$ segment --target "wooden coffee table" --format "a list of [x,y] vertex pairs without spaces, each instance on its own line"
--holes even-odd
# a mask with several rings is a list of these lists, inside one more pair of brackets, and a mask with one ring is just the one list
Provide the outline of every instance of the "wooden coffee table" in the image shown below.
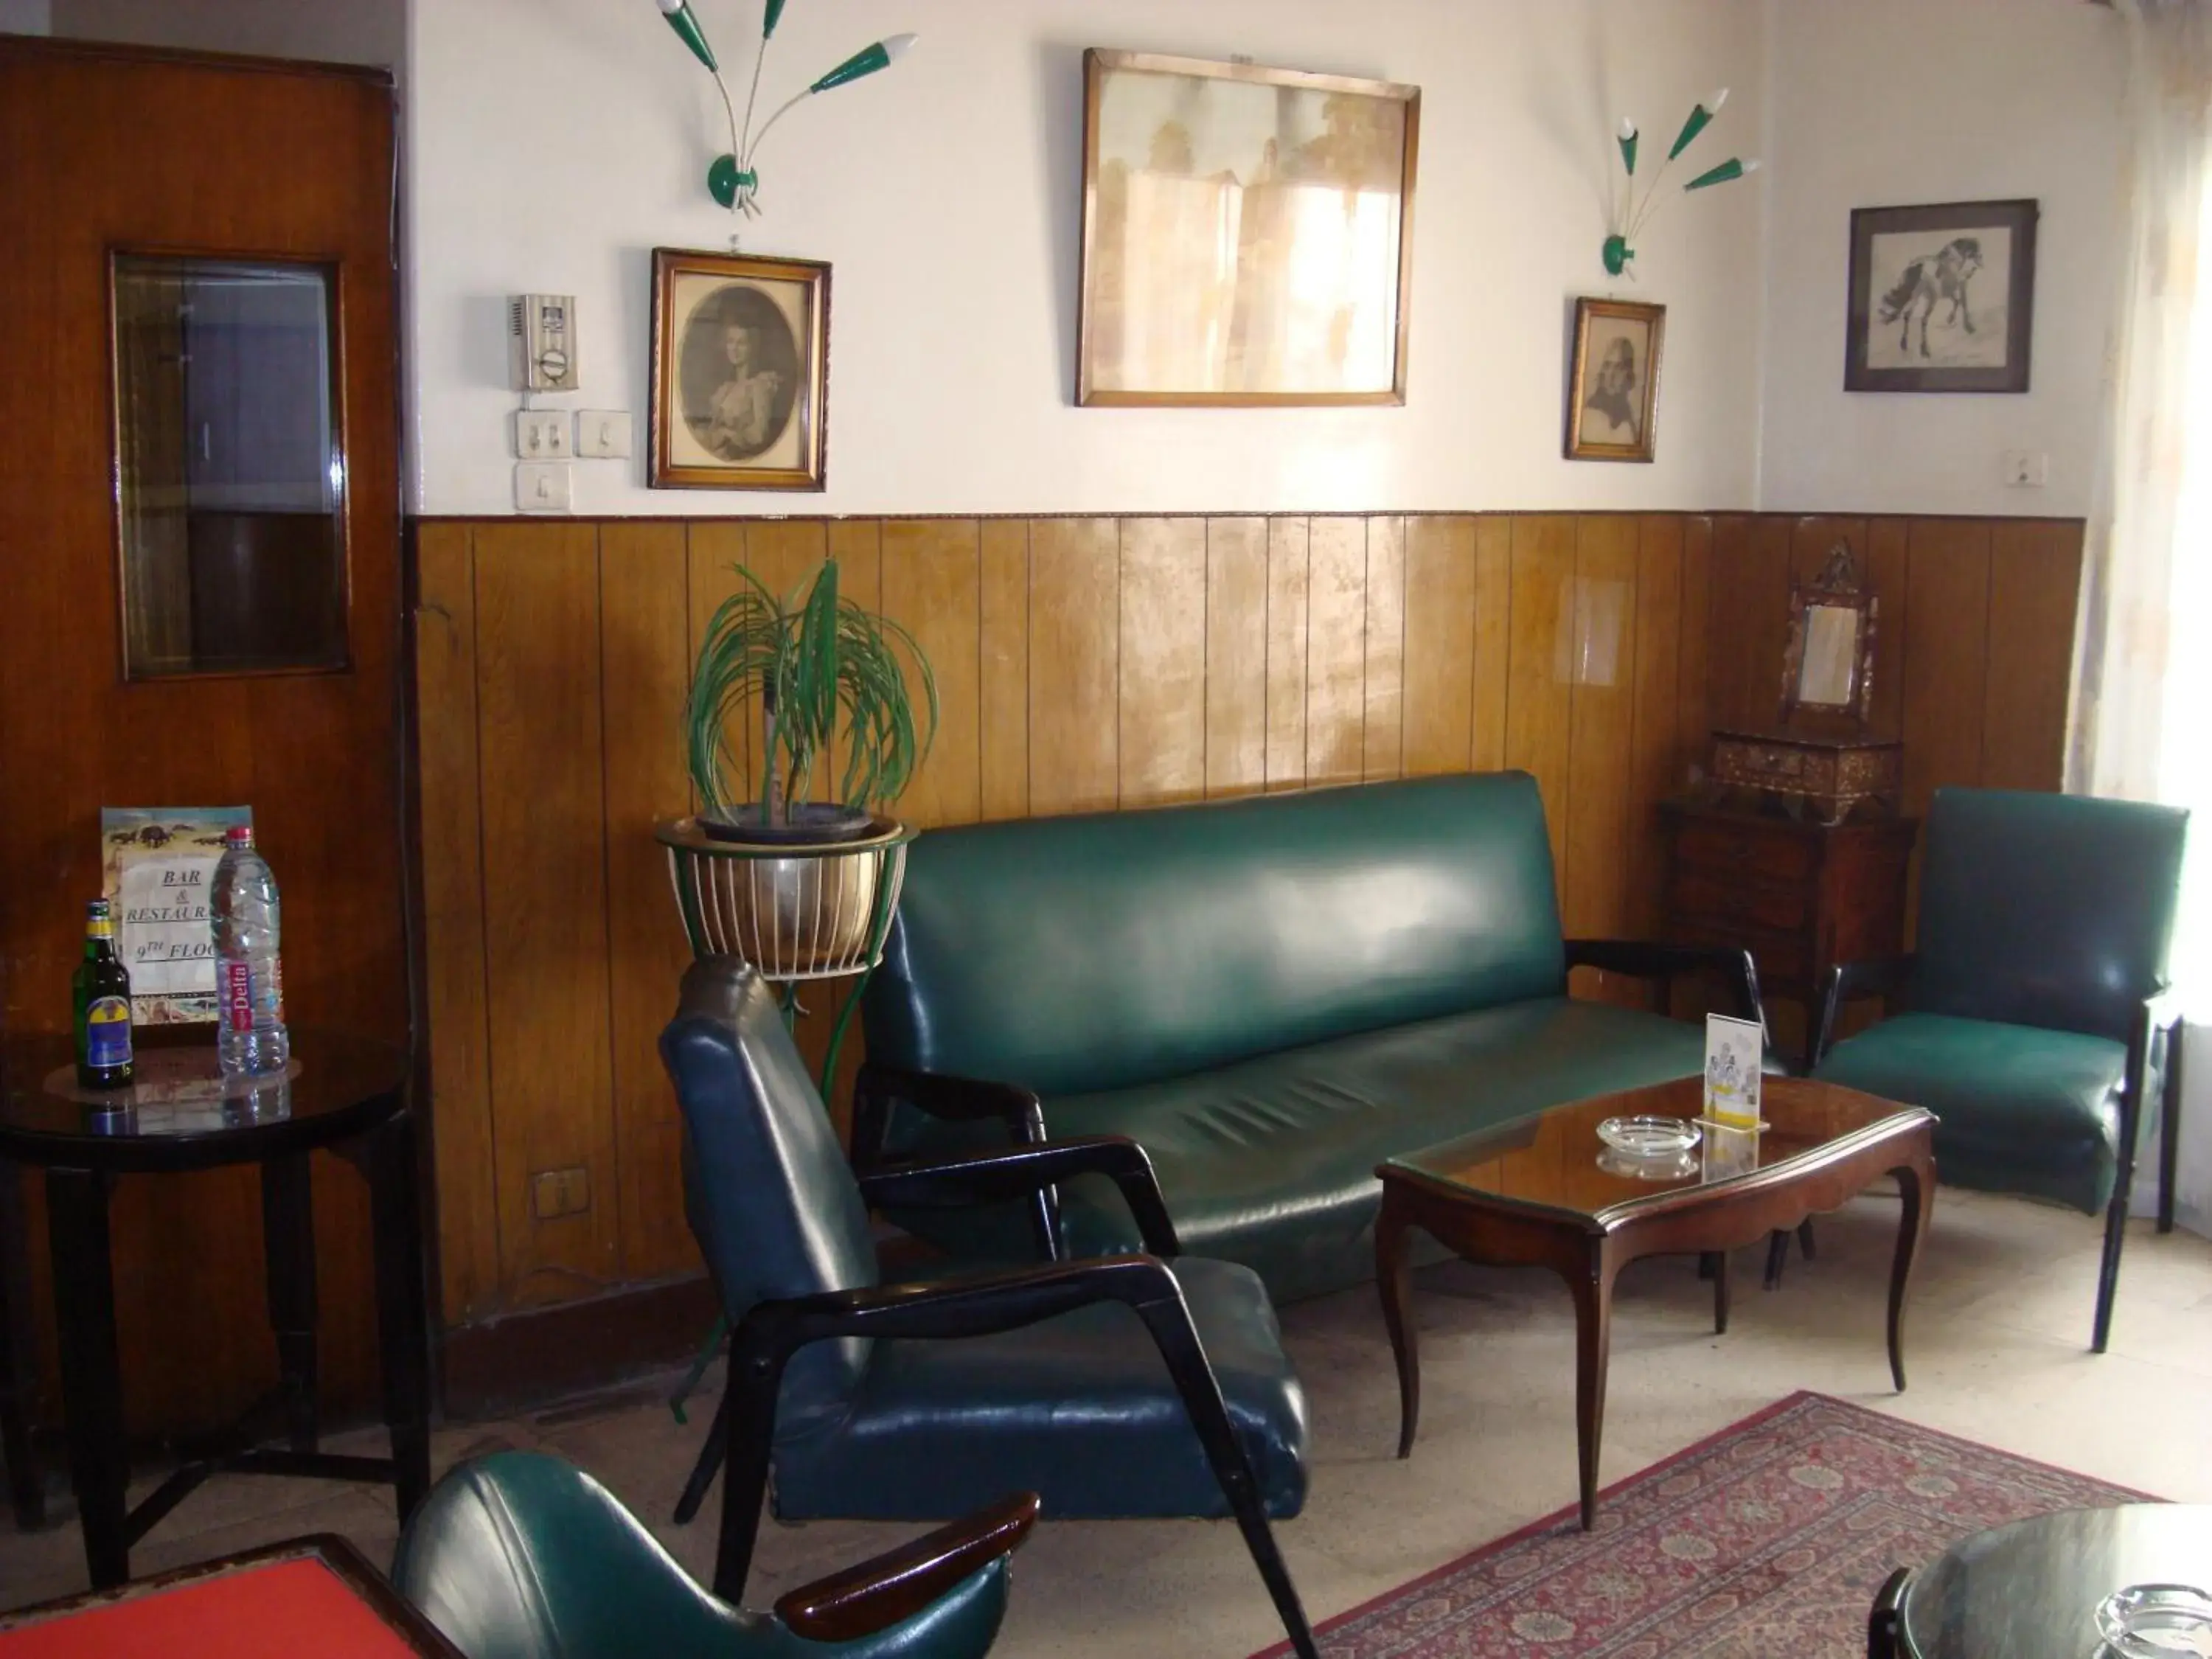
[[[1766,1079],[1762,1133],[1705,1131],[1705,1140],[1672,1173],[1627,1170],[1608,1156],[1595,1131],[1604,1119],[1642,1114],[1692,1119],[1702,1107],[1702,1079],[1692,1078],[1574,1103],[1384,1163],[1376,1170],[1384,1187],[1376,1237],[1378,1289],[1398,1367],[1401,1406],[1401,1457],[1409,1456],[1419,1419],[1419,1384],[1416,1330],[1408,1316],[1407,1232],[1418,1228],[1471,1262],[1550,1267],[1565,1280],[1575,1303],[1577,1328],[1577,1407],[1582,1526],[1593,1526],[1608,1358],[1613,1284],[1624,1265],[1649,1255],[1713,1254],[1749,1245],[1843,1204],[1886,1174],[1897,1177],[1904,1202],[1887,1303],[1888,1351],[1895,1387],[1905,1387],[1901,1349],[1905,1297],[1934,1196],[1933,1114],[1835,1085],[1802,1079]],[[1716,1330],[1726,1330],[1729,1276],[1723,1255],[1715,1271]]]

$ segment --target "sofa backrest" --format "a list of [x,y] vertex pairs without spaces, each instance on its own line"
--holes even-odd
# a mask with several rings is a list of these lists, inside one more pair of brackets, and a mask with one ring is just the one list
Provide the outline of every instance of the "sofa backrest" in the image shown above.
[[2044,793],[1948,788],[1936,791],[1929,817],[1917,928],[1918,963],[1906,999],[1912,1008],[1958,1017],[2073,1030],[2124,1042],[2144,1000],[2162,987],[2177,908],[2189,814],[2169,806]]
[[896,920],[864,1006],[870,1059],[894,1066],[1020,1084],[1047,1096],[1127,1086],[1359,1031],[1564,991],[1565,965],[1549,842],[1536,784],[1524,773],[1441,777],[1172,807],[930,830],[914,843]]

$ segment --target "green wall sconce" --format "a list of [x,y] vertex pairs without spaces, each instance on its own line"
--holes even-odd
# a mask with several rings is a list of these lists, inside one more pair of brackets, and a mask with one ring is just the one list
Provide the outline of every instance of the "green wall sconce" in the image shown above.
[[[1728,88],[1723,88],[1693,106],[1661,166],[1652,176],[1640,204],[1637,200],[1636,177],[1640,134],[1633,120],[1623,118],[1616,139],[1628,179],[1619,216],[1602,246],[1602,259],[1608,275],[1618,278],[1626,273],[1636,255],[1632,239],[1638,235],[1660,200],[1659,185],[1674,161],[1684,153],[1712,121],[1728,100]],[[1681,187],[1685,194],[1742,178],[1759,170],[1759,160],[1733,157],[1697,175]]]
[[810,97],[863,78],[890,66],[910,50],[918,38],[914,33],[901,33],[871,44],[848,57],[779,106],[755,133],[752,124],[765,55],[788,0],[765,0],[760,44],[755,60],[742,123],[711,46],[689,0],[654,0],[671,28],[711,74],[723,101],[729,125],[731,149],[713,160],[708,173],[708,191],[720,205],[750,217],[758,216],[759,173],[754,158],[769,131],[792,109]]

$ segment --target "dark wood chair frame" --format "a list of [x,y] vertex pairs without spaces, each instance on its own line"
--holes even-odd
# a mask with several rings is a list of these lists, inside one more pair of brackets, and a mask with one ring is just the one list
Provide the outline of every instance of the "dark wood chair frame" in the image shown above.
[[[1112,1301],[1133,1309],[1159,1351],[1297,1654],[1318,1659],[1314,1637],[1273,1534],[1256,1480],[1168,1260],[1182,1253],[1149,1159],[1138,1144],[1123,1137],[1097,1137],[1006,1149],[862,1175],[860,1185],[871,1205],[957,1207],[1042,1195],[1060,1181],[1092,1173],[1114,1179],[1133,1213],[1146,1253],[1070,1261],[1059,1255],[1037,1266],[759,1302],[738,1321],[731,1336],[729,1382],[699,1467],[710,1480],[714,1463],[726,1462],[714,1594],[734,1603],[743,1596],[769,1478],[776,1407],[783,1371],[797,1351],[815,1342],[854,1337],[943,1340],[989,1335],[1025,1327],[1085,1306]],[[677,1518],[695,1514],[706,1485],[696,1472]],[[1039,1203],[1040,1243],[1060,1249],[1055,1205],[1049,1226]]]
[[[2165,1037],[2166,1061],[2161,1101],[2158,1231],[2168,1234],[2174,1227],[2179,1125],[2185,1082],[2182,1008],[2168,989],[2163,988],[2143,1002],[2132,1019],[2123,1077],[2116,1185],[2107,1208],[2091,1351],[2100,1354],[2107,1349],[2126,1222],[2131,1198],[2152,1048],[2159,1036]],[[1849,1000],[1880,997],[1893,1007],[1908,993],[1919,959],[1910,952],[1837,965],[1821,1004],[1814,1054],[1816,1065],[1830,1050],[1842,1006]]]

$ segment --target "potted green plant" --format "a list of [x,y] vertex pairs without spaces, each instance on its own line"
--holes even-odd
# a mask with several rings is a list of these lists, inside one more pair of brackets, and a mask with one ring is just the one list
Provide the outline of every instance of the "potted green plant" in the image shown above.
[[[902,865],[889,859],[914,833],[886,814],[930,752],[939,714],[933,675],[909,630],[841,594],[836,559],[783,596],[738,566],[739,586],[714,611],[701,641],[684,715],[687,767],[700,806],[695,817],[662,827],[694,949],[741,955],[770,978],[792,979],[857,970],[872,961]],[[730,739],[744,730],[753,736],[754,763],[741,765]]]

